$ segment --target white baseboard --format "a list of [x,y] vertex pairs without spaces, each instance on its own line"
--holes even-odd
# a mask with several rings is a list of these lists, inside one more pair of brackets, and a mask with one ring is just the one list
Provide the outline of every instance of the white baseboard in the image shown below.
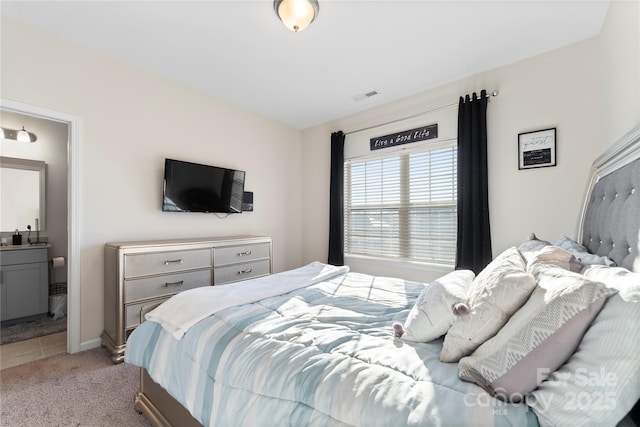
[[100,337],[95,339],[83,342],[80,343],[80,351],[84,351],[93,349],[101,346],[101,341]]

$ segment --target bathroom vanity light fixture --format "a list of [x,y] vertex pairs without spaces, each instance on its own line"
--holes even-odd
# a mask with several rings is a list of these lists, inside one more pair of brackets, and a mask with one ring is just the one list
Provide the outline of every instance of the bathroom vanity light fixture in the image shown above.
[[317,16],[319,11],[319,4],[317,0],[274,0],[274,9],[276,14],[286,27],[295,32],[300,32],[307,28]]
[[29,134],[25,129],[23,125],[22,130],[18,131],[17,136],[17,141],[24,142],[31,142],[31,138]]
[[24,125],[21,130],[16,130],[5,128],[0,128],[1,132],[0,137],[4,139],[10,139],[15,140],[21,142],[27,142],[32,143],[36,141],[37,137],[35,134],[25,130]]

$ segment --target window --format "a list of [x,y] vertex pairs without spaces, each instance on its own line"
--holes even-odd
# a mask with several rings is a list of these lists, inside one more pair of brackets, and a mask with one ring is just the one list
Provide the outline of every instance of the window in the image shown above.
[[345,255],[363,255],[393,259],[448,264],[455,263],[457,223],[457,148],[454,142],[444,146],[440,144],[425,148],[395,152],[384,157],[348,160],[345,164]]

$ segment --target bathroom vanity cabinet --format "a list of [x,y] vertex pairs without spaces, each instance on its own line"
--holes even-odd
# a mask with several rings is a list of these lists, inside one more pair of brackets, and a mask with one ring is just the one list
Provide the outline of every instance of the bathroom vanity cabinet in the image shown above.
[[48,246],[37,246],[24,245],[3,247],[0,251],[0,317],[2,321],[45,313],[48,311]]

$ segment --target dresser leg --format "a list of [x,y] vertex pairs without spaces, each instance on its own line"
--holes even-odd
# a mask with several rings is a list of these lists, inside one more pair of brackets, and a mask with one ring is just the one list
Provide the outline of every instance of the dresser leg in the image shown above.
[[109,351],[111,355],[112,363],[116,364],[124,362],[124,355],[126,344],[120,345],[116,345],[111,338],[106,332],[101,333],[102,346],[105,347]]

